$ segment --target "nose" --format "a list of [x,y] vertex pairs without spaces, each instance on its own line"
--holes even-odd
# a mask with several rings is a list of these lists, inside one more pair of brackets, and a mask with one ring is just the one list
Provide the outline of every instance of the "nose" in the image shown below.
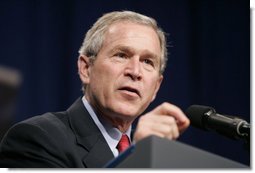
[[132,57],[134,58],[130,58],[128,63],[127,64],[126,68],[125,69],[125,73],[124,71],[125,76],[127,76],[131,78],[132,80],[137,81],[141,80],[142,78],[141,70],[141,66],[140,62],[139,57]]

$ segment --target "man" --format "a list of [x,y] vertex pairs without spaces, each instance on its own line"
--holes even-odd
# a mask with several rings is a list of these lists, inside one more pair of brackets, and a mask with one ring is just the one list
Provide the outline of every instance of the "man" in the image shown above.
[[43,115],[34,117],[18,124],[11,128],[6,135],[1,144],[0,152],[2,165],[8,167],[102,167],[109,161],[119,155],[119,143],[120,139],[125,139],[127,143],[136,142],[150,135],[155,135],[172,140],[178,138],[179,134],[185,130],[189,125],[189,121],[181,110],[177,107],[169,103],[163,103],[150,112],[144,115],[139,119],[136,130],[132,136],[131,131],[131,125],[134,120],[143,113],[143,112],[154,99],[163,79],[163,72],[166,64],[167,54],[165,37],[163,32],[157,25],[155,20],[140,14],[128,11],[114,12],[106,14],[99,19],[87,33],[82,46],[79,51],[78,66],[79,75],[83,85],[84,96],[76,101],[67,111],[54,113],[47,113]]

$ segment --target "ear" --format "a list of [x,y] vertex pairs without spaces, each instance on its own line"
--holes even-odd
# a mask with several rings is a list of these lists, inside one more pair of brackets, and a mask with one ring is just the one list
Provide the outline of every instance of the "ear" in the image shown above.
[[79,57],[77,62],[79,75],[81,80],[83,84],[88,84],[90,81],[90,68],[91,64],[88,57],[84,55],[80,55],[80,57]]
[[152,98],[151,102],[155,99],[158,91],[160,87],[163,80],[163,75],[161,74],[158,79],[155,89],[154,94]]

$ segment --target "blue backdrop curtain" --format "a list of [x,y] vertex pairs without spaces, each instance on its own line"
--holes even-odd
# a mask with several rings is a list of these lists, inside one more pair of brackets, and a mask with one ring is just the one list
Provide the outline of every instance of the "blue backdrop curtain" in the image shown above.
[[[64,110],[77,98],[82,95],[80,81],[78,76],[76,63],[78,55],[78,50],[83,40],[85,33],[101,14],[115,10],[132,10],[155,18],[163,29],[168,33],[169,57],[168,66],[164,74],[164,81],[156,99],[148,109],[149,111],[161,103],[166,101],[176,104],[185,111],[187,107],[193,104],[199,104],[212,106],[220,113],[232,115],[238,115],[250,122],[250,9],[248,0],[151,0],[129,1],[109,0],[105,1],[65,0],[0,0],[0,65],[18,70],[22,75],[23,80],[17,98],[15,113],[13,117],[13,123],[50,111],[57,111]],[[229,139],[212,132],[205,132],[191,127],[181,136],[180,141],[246,164],[250,162],[249,152],[243,148],[243,142]]]

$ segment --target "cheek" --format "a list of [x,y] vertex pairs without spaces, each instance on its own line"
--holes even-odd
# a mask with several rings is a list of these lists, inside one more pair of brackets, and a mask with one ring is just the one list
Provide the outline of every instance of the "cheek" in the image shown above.
[[104,92],[102,91],[107,90],[106,92],[109,92],[109,88],[113,87],[114,83],[114,82],[116,79],[117,72],[116,72],[115,68],[114,68],[111,66],[103,64],[99,65],[101,66],[98,66],[91,71],[91,78],[90,83],[94,90],[95,89],[99,92]]
[[144,81],[148,81],[144,83],[145,91],[146,96],[147,94],[147,98],[152,98],[154,95],[157,88],[158,82],[158,78],[154,77],[153,79],[151,78]]

